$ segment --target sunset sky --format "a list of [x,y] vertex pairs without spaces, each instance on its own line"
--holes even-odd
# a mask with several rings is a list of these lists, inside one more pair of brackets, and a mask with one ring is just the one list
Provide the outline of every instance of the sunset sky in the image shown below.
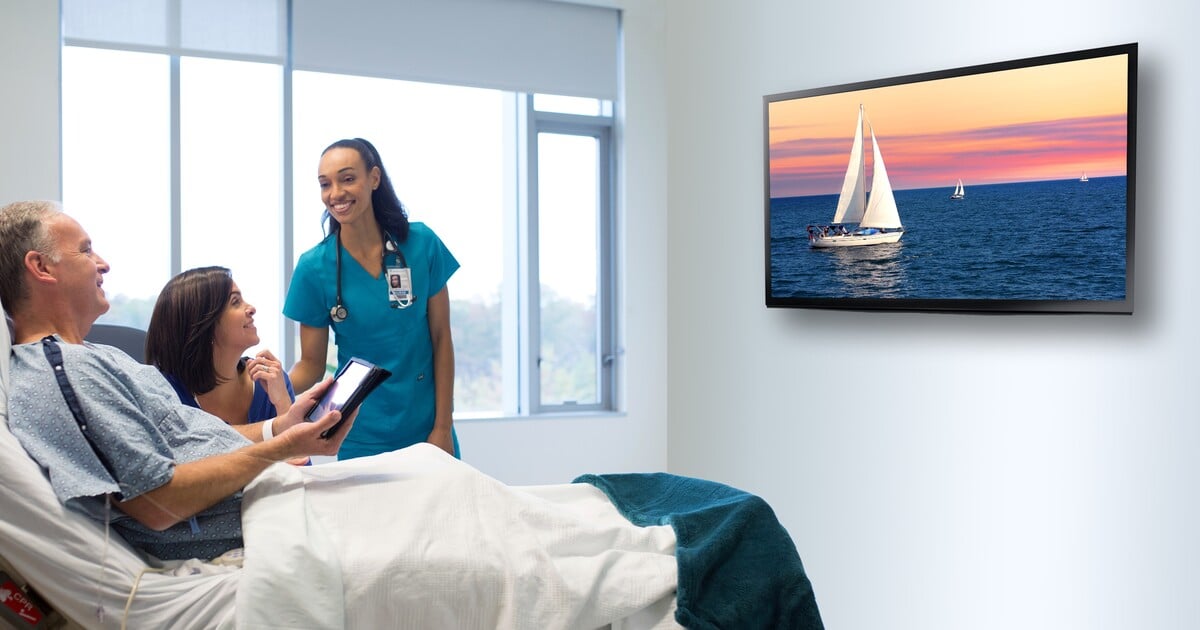
[[[1126,174],[1127,55],[1121,55],[811,97],[769,102],[770,196],[774,198],[838,193],[845,175],[859,104],[865,105],[866,120],[874,127],[893,189],[952,188],[959,177],[966,185],[1077,178],[1084,172],[1091,178]],[[864,131],[866,152],[870,152],[870,127]]]

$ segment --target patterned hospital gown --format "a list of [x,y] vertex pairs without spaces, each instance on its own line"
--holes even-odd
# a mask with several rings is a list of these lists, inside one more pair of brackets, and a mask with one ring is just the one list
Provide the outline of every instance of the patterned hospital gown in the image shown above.
[[10,430],[47,474],[59,501],[102,522],[108,513],[109,522],[129,543],[162,560],[196,558],[209,559],[243,545],[239,493],[162,532],[153,531],[117,509],[105,510],[105,496],[117,492],[124,501],[166,484],[172,477],[175,465],[243,448],[249,441],[217,417],[185,405],[157,369],[138,363],[114,347],[96,344],[69,344],[56,337],[62,351],[64,368],[97,445],[114,469],[116,480],[110,475],[79,429],[57,383],[42,342],[14,345],[11,367]]

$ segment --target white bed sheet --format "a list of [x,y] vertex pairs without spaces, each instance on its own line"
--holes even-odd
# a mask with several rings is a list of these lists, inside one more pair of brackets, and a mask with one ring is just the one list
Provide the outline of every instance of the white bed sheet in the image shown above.
[[[7,428],[10,340],[7,325],[0,325],[0,555],[65,617],[83,628],[168,628],[299,628],[451,627],[475,628],[592,628],[610,625],[613,630],[674,629],[674,534],[669,527],[637,528],[623,518],[601,492],[585,484],[527,487],[505,486],[428,444],[373,458],[300,468],[279,464],[250,486],[243,516],[247,541],[245,567],[195,561],[155,566],[116,534],[107,537],[103,526],[60,505],[43,473]],[[125,607],[136,582],[137,589],[126,618]]]
[[245,572],[239,590],[238,628],[314,627],[327,628],[457,628],[465,630],[540,629],[592,629],[613,624],[668,600],[673,607],[676,580],[675,535],[669,526],[637,527],[621,516],[601,491],[583,483],[519,488],[504,485],[427,443],[390,453],[315,467],[274,466],[247,488],[243,520],[246,542]]

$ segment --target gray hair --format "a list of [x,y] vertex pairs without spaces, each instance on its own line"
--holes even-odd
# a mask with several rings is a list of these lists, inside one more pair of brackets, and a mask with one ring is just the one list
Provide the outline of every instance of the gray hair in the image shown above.
[[10,313],[28,297],[28,288],[25,284],[24,261],[26,254],[31,251],[38,251],[57,263],[60,255],[53,241],[48,225],[52,217],[62,213],[62,205],[56,201],[36,200],[14,202],[0,208],[0,301]]

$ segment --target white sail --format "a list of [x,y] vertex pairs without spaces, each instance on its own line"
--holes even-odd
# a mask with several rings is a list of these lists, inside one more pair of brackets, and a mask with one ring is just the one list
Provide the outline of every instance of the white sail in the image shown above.
[[[864,106],[860,104],[860,110],[846,174],[832,226],[808,226],[809,244],[815,248],[834,248],[863,246],[898,242],[904,233],[900,220],[898,209],[879,146],[872,127],[871,136],[873,151],[873,172],[870,195],[865,193],[865,157],[863,153],[864,135],[863,124],[866,120]],[[839,224],[858,224],[849,229]]]
[[956,199],[960,199],[965,197],[965,193],[963,183],[961,179],[958,179],[955,190],[952,194],[951,198]]
[[863,215],[866,205],[865,180],[865,162],[863,154],[863,106],[860,104],[860,110],[846,174],[833,220],[833,224],[852,223],[858,223]]
[[897,206],[887,173],[878,142],[875,137],[872,126],[871,135],[873,150],[873,171],[870,197],[863,218],[859,223],[860,227],[877,228],[898,228],[902,227]]

